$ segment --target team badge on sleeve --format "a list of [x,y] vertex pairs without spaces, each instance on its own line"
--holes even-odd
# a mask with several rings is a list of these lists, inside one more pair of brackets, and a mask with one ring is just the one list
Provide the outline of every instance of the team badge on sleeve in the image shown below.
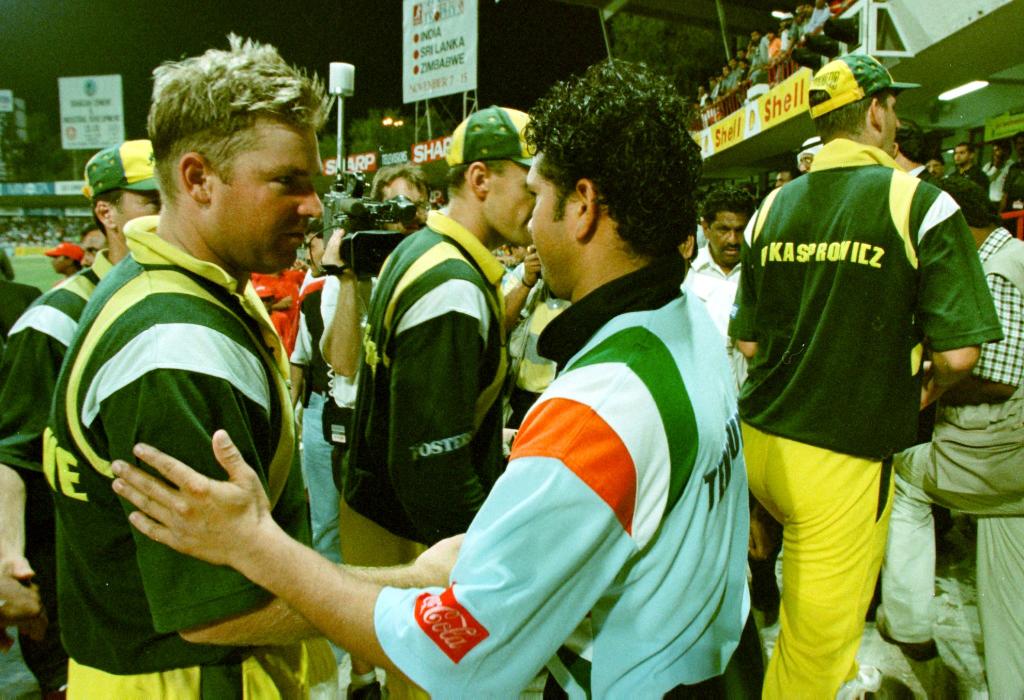
[[456,664],[474,647],[486,638],[489,633],[456,599],[453,589],[450,587],[438,595],[423,592],[416,600],[415,617],[420,627],[435,644]]

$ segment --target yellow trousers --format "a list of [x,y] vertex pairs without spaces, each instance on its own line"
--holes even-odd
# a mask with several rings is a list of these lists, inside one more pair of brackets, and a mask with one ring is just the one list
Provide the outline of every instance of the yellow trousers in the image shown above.
[[783,526],[782,601],[780,611],[780,633],[766,672],[763,698],[833,698],[842,684],[858,675],[856,657],[865,624],[864,617],[871,599],[883,556],[892,499],[891,469],[880,462],[842,454],[764,433],[743,423],[744,448],[750,491]]
[[[341,539],[342,558],[346,564],[354,566],[394,566],[409,563],[427,549],[424,545],[398,536],[356,512],[341,498],[339,513],[339,529],[342,534]],[[428,700],[429,695],[417,687],[392,674],[385,679],[390,700]]]
[[[246,700],[301,700],[322,697],[332,697],[337,686],[337,671],[333,654],[325,639],[312,639],[288,646],[255,648],[252,655],[241,663],[242,697]],[[197,666],[150,673],[129,675],[117,675],[79,664],[73,659],[69,659],[67,697],[71,700],[181,700],[198,699],[201,694],[201,669]]]

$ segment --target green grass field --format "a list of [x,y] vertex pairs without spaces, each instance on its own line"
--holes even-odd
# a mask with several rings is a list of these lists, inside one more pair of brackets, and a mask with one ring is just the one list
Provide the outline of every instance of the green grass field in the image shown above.
[[60,276],[53,271],[50,258],[42,255],[30,255],[28,256],[12,256],[11,260],[15,273],[15,281],[24,284],[35,286],[43,291],[50,289]]

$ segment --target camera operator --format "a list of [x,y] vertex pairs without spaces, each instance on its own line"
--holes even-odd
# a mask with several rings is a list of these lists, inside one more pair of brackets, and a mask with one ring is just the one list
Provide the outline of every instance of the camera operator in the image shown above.
[[[354,379],[356,373],[360,346],[359,342],[347,342],[360,337],[357,329],[352,333],[352,321],[358,322],[360,316],[356,310],[356,295],[346,295],[346,300],[338,305],[340,284],[337,280],[329,279],[325,286],[325,308],[324,319],[327,324],[321,344],[324,357],[337,374]],[[416,218],[409,224],[396,223],[384,224],[385,228],[411,233],[425,225],[428,211],[428,185],[422,169],[417,165],[402,164],[381,168],[375,176],[371,190],[370,198],[381,203],[403,195],[416,205]],[[327,242],[324,260],[327,264],[342,265],[339,248],[344,232],[339,232],[335,239]],[[367,286],[363,309],[368,304],[369,290]],[[348,405],[354,405],[354,387],[353,383],[352,401]]]
[[399,196],[406,196],[416,207],[416,218],[408,224],[398,224],[395,230],[401,230],[406,233],[412,233],[425,225],[429,208],[429,187],[423,172],[418,165],[400,164],[385,167],[379,170],[374,179],[370,197],[378,202],[391,200]]

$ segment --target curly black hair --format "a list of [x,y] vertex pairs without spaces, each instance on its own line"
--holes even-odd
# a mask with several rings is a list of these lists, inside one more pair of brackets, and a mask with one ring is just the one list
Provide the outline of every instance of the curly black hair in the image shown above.
[[526,133],[527,142],[542,158],[537,168],[543,177],[553,182],[559,194],[558,216],[564,211],[564,202],[581,178],[594,182],[600,201],[617,225],[618,235],[640,256],[678,255],[676,248],[696,228],[697,214],[695,196],[701,173],[701,151],[687,130],[691,108],[669,80],[653,73],[643,64],[607,60],[592,66],[581,75],[556,84],[534,106]]
[[744,190],[729,186],[720,186],[711,190],[704,199],[701,209],[701,218],[713,223],[718,212],[729,212],[739,214],[744,214],[749,218],[753,213],[756,207],[756,203],[753,197]]

